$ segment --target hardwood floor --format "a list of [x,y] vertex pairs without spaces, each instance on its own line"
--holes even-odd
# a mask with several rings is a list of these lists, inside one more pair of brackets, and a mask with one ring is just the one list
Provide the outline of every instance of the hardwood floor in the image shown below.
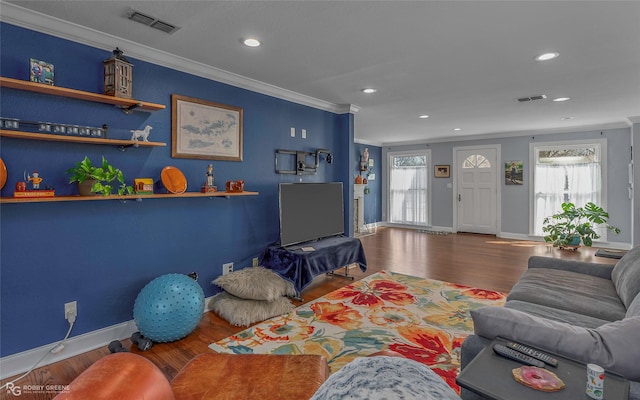
[[[378,228],[377,234],[361,237],[368,263],[367,271],[363,272],[356,268],[351,268],[349,273],[358,279],[383,270],[387,270],[421,277],[458,283],[485,289],[508,292],[526,268],[528,258],[533,255],[612,264],[618,260],[594,257],[595,248],[581,248],[576,251],[558,250],[544,243],[501,239],[488,235],[466,234],[452,234],[444,235],[424,233],[409,229],[389,228]],[[128,339],[123,341],[124,346],[154,362],[165,374],[170,381],[194,355],[209,351],[208,345],[244,329],[230,325],[212,312],[207,312],[203,317],[195,331],[183,339],[172,343],[156,344],[146,352],[139,351]],[[109,353],[106,346],[35,370],[15,384],[20,385],[66,385],[94,362]],[[350,283],[348,278],[322,275],[315,278],[314,282],[302,292],[303,301],[308,302]],[[19,398],[44,400],[53,398],[56,393],[24,394]],[[0,394],[1,399],[16,398],[2,390]],[[294,301],[298,305],[303,303]]]

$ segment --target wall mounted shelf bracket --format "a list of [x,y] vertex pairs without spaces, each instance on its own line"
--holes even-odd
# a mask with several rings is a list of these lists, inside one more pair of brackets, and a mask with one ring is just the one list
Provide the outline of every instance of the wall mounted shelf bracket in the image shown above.
[[142,103],[138,103],[128,106],[118,106],[124,114],[129,115],[135,110],[138,108],[142,107]]
[[[334,159],[327,149],[318,149],[314,152],[310,152],[291,150],[277,149],[275,153],[275,172],[281,174],[316,175],[320,161],[324,158],[330,165]],[[284,164],[284,159],[288,156],[295,156],[295,167],[293,167],[293,163],[290,162],[282,166],[279,165],[279,158],[280,160],[280,164]],[[308,158],[312,158],[312,163],[308,163]],[[326,154],[323,158],[322,154]]]
[[139,147],[139,144],[137,143],[133,143],[131,144],[121,145],[120,144],[119,149],[121,152],[125,152],[128,148],[132,147],[137,148]]

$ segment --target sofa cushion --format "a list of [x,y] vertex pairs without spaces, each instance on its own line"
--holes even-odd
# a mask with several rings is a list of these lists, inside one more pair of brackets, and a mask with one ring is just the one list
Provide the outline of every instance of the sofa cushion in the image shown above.
[[640,380],[640,369],[637,364],[640,359],[640,317],[628,318],[603,325],[595,329],[584,328],[535,316],[519,311],[502,307],[489,306],[471,310],[475,334],[491,339],[497,336],[521,342],[537,348],[585,363],[595,363],[610,371],[615,372],[633,380]]
[[504,307],[520,311],[540,317],[583,327],[588,328],[596,328],[612,321],[600,319],[568,311],[537,304],[525,302],[517,300],[513,300],[506,303]]
[[585,315],[604,320],[613,321],[625,318],[626,308],[621,301],[611,280],[584,274],[562,270],[542,268],[533,268],[525,271],[507,297],[507,301],[516,300],[533,303]]
[[544,268],[564,270],[582,274],[591,275],[611,280],[611,273],[615,264],[607,264],[590,262],[564,259],[542,256],[531,256],[528,260],[528,268]]
[[612,280],[619,296],[627,309],[640,291],[640,246],[636,246],[636,247],[627,252],[614,267],[612,273]]
[[633,317],[640,317],[640,292],[631,303],[628,308],[626,314],[626,318]]

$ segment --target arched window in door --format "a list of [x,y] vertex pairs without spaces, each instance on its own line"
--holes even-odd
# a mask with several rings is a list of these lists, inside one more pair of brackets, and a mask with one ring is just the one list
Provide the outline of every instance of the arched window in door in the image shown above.
[[475,154],[468,157],[463,161],[462,168],[490,168],[491,164],[489,160],[485,157],[479,154]]

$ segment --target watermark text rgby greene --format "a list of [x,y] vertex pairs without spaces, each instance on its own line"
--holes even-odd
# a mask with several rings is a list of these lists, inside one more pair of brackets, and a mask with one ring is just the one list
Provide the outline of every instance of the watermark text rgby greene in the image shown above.
[[58,393],[69,390],[69,385],[56,385],[52,384],[42,385],[38,385],[34,384],[30,385],[16,385],[12,383],[8,383],[6,386],[7,392],[8,394],[12,394],[14,396],[20,396],[23,394],[48,393]]

